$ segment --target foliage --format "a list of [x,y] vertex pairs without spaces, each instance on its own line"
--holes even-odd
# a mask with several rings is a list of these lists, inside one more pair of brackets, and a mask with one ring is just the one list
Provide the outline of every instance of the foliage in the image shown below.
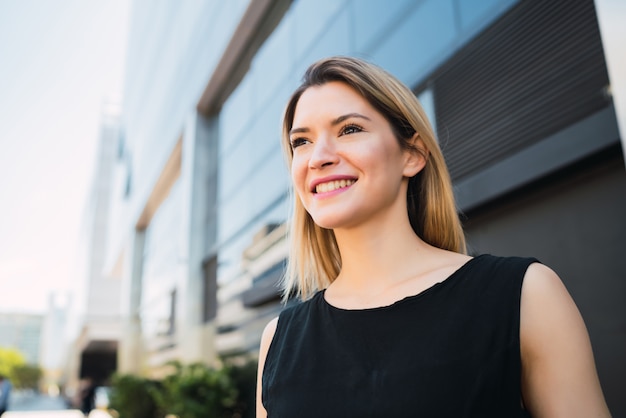
[[128,374],[115,374],[112,378],[112,390],[110,396],[110,400],[109,407],[114,410],[119,414],[119,418],[159,418],[163,416],[160,412],[155,400],[155,394],[161,390],[159,382]]
[[36,365],[25,364],[21,365],[15,366],[12,372],[12,380],[13,384],[16,388],[25,389],[37,389],[40,380],[42,376],[42,370]]
[[238,394],[236,403],[232,409],[232,418],[253,418],[255,415],[256,389],[257,368],[258,364],[256,360],[248,360],[242,365],[232,365],[228,367],[229,372],[237,390]]
[[12,381],[14,380],[14,371],[17,367],[26,365],[26,361],[24,356],[18,349],[4,347],[0,347],[0,374],[1,374],[7,377]]
[[254,409],[256,385],[256,361],[250,361],[242,365],[226,364],[218,370],[200,363],[183,365],[179,362],[169,363],[174,370],[160,382],[131,375],[113,375],[110,408],[116,411],[120,418],[162,418],[169,413],[181,418],[246,418],[254,416]]
[[229,373],[229,367],[218,369],[211,368],[201,363],[195,363],[187,365],[183,365],[178,362],[170,363],[176,371],[163,379],[163,389],[157,397],[157,403],[168,413],[176,415],[181,418],[219,418],[232,416],[231,409],[235,404],[237,399],[237,391],[234,383]]

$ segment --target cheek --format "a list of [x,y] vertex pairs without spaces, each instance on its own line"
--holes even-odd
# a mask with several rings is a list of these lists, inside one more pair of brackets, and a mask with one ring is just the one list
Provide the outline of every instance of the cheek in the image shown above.
[[291,180],[294,188],[298,195],[301,195],[302,191],[304,190],[306,178],[306,166],[302,160],[302,159],[294,156],[292,160],[291,169]]

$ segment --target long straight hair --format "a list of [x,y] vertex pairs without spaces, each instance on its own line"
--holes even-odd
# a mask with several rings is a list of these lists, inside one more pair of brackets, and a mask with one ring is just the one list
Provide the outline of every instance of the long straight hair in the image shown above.
[[[402,149],[423,153],[427,159],[425,167],[415,176],[409,179],[407,194],[407,209],[412,230],[425,242],[436,247],[460,253],[466,253],[466,244],[454,197],[450,176],[432,127],[421,105],[411,90],[390,73],[375,65],[353,57],[330,57],[316,62],[307,69],[301,85],[295,90],[287,104],[284,114],[282,128],[282,147],[290,170],[294,152],[290,145],[289,133],[292,128],[296,107],[303,92],[313,86],[320,86],[333,81],[343,82],[359,93],[390,123],[392,130]],[[322,228],[315,223],[297,196],[292,196],[294,205],[289,228],[290,251],[283,286],[285,299],[294,294],[303,299],[309,298],[317,291],[325,288],[334,281],[341,269],[341,257],[333,230]],[[417,149],[411,141],[416,132],[422,140],[427,150]]]

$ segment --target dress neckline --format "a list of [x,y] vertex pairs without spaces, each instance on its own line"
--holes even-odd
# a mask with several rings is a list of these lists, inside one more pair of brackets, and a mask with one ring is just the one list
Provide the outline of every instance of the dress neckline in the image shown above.
[[453,283],[456,276],[474,264],[475,260],[479,259],[485,256],[485,253],[471,258],[463,264],[457,269],[444,279],[421,291],[417,294],[406,296],[392,303],[387,305],[365,308],[350,309],[338,307],[328,302],[325,297],[326,289],[323,289],[316,294],[316,298],[321,299],[321,303],[331,310],[338,312],[354,313],[363,312],[376,312],[388,310],[420,298],[431,293],[435,290],[445,285]]

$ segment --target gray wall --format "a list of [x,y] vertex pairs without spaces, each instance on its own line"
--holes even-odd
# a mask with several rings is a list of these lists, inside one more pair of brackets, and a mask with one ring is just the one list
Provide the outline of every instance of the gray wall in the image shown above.
[[581,163],[492,204],[467,214],[466,229],[472,252],[505,255],[533,256],[556,271],[561,277],[583,315],[590,334],[599,373],[607,401],[615,417],[626,417],[626,401],[623,394],[626,383],[626,233],[626,175],[620,147],[616,146]]

